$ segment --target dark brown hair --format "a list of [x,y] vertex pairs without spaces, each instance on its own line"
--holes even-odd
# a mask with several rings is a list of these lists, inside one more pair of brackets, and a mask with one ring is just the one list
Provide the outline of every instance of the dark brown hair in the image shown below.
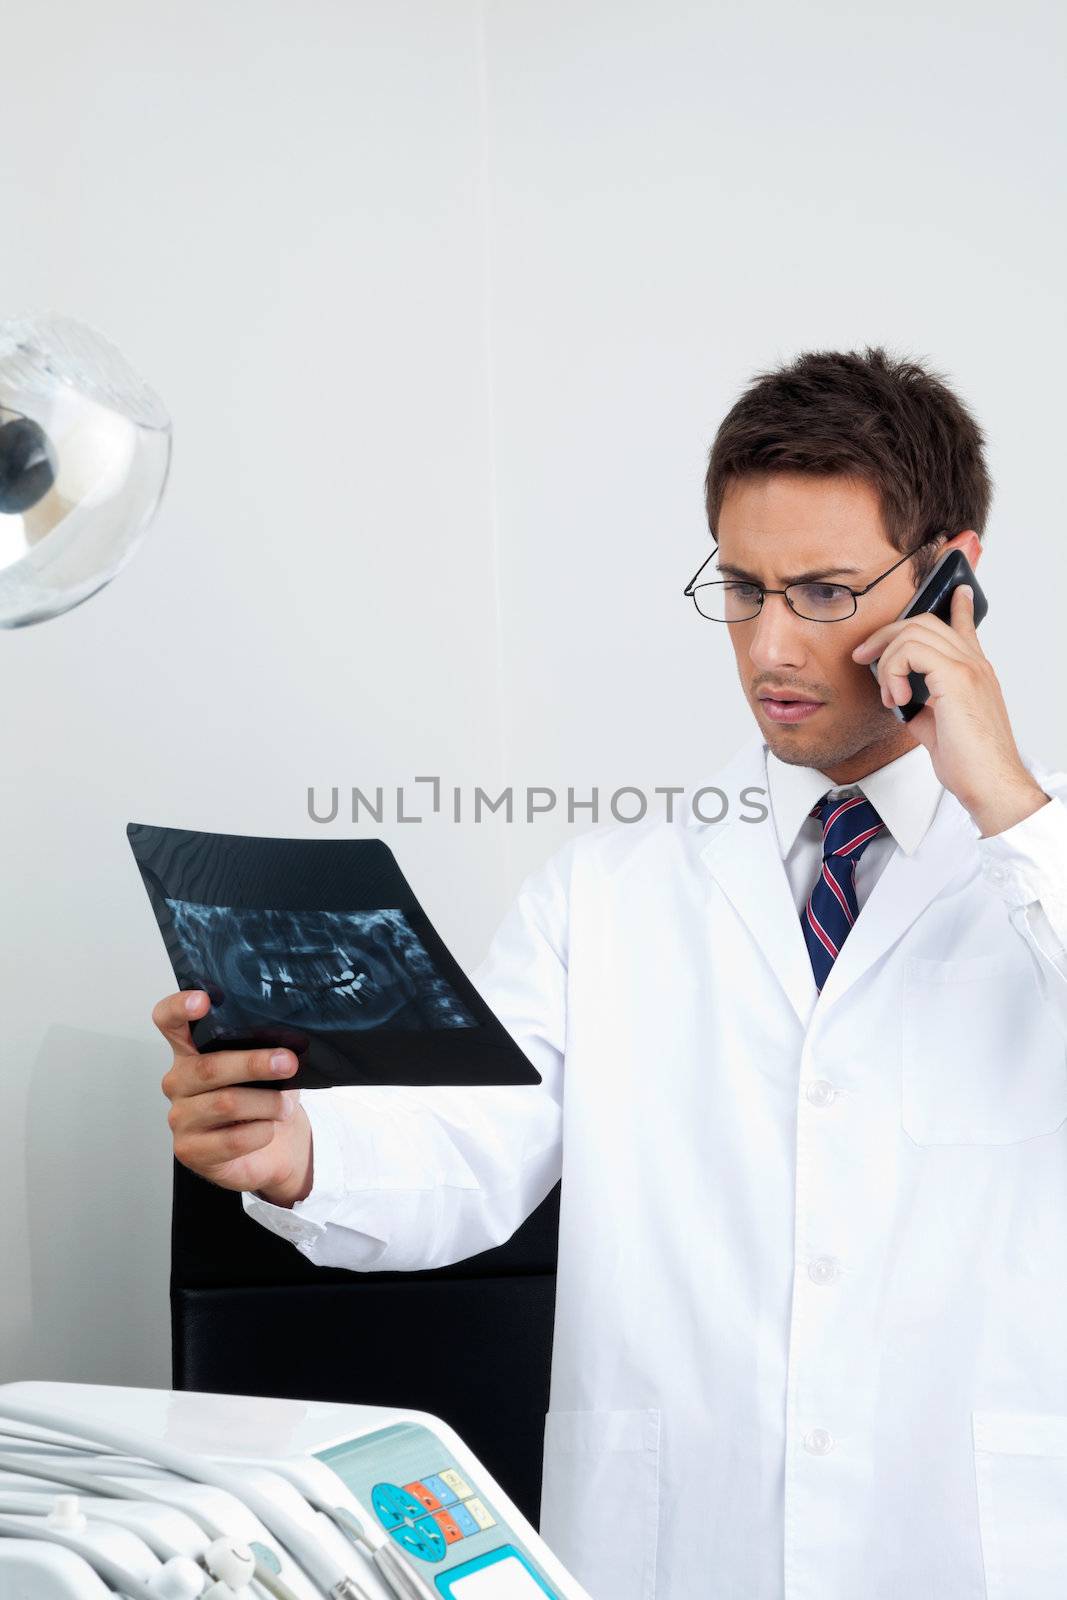
[[[708,522],[714,536],[725,492],[733,480],[781,471],[864,480],[878,492],[886,538],[902,554],[944,529],[949,537],[969,527],[983,536],[993,487],[983,456],[984,435],[970,412],[947,386],[944,378],[917,361],[889,356],[884,348],[868,346],[863,352],[808,351],[774,371],[757,374],[721,423],[710,452],[704,490]],[[914,580],[920,584],[938,557],[933,544],[916,556]]]

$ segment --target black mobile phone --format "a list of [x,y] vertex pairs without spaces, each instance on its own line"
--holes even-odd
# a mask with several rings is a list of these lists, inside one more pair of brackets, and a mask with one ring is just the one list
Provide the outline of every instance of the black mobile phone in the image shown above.
[[[975,626],[979,625],[988,610],[988,602],[964,553],[956,546],[940,558],[924,583],[896,620],[903,620],[918,613],[931,613],[949,624],[952,592],[958,585],[967,584],[972,588]],[[908,676],[912,692],[911,700],[902,705],[894,705],[892,709],[897,719],[906,722],[922,710],[928,698],[925,676],[911,671]],[[877,679],[878,657],[868,665]]]

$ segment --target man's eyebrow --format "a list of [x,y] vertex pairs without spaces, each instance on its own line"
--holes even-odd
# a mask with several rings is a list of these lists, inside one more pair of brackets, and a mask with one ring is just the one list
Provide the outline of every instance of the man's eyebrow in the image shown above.
[[[815,570],[794,576],[785,580],[785,586],[795,583],[811,582],[835,576],[853,576],[862,575],[861,569],[839,567]],[[762,586],[762,580],[755,575],[729,563],[719,562],[719,570],[755,584]]]

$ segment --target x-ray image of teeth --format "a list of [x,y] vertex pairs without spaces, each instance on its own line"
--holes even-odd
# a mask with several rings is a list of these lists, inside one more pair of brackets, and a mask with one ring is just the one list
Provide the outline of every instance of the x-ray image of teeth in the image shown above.
[[[424,909],[387,843],[379,839],[295,839],[215,833],[129,822],[126,833],[162,936],[178,990],[205,990],[211,1007],[188,1025],[192,1044],[198,1052],[287,1048],[297,1055],[297,1070],[283,1086],[314,1090],[344,1085],[515,1085],[540,1083],[540,1074],[455,958]],[[462,905],[466,886],[458,867],[451,877],[454,904]]]
[[390,908],[348,912],[235,908],[167,898],[175,936],[183,947],[190,970],[204,973],[203,983],[222,990],[224,1005],[234,1004],[241,1012],[308,1029],[342,1029],[352,1032],[386,1026],[413,1029],[468,1028],[476,1023],[446,980],[440,975],[402,911]]

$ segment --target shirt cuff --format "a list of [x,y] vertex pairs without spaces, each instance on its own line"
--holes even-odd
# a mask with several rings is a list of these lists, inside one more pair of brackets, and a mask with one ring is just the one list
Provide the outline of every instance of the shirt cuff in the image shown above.
[[[289,1208],[276,1206],[253,1193],[242,1192],[242,1203],[247,1214],[270,1231],[298,1246],[314,1244],[326,1231],[326,1225],[336,1214],[346,1199],[345,1155],[354,1158],[363,1175],[363,1183],[374,1179],[372,1136],[369,1129],[349,1120],[343,1125],[339,1109],[333,1100],[334,1090],[301,1091],[300,1103],[309,1119],[312,1136],[313,1186],[307,1197]],[[349,1150],[354,1138],[364,1153]]]
[[1029,816],[998,834],[977,840],[981,871],[992,888],[1011,909],[1038,902],[1059,934],[1067,932],[1067,809],[1059,796],[1054,796]]

